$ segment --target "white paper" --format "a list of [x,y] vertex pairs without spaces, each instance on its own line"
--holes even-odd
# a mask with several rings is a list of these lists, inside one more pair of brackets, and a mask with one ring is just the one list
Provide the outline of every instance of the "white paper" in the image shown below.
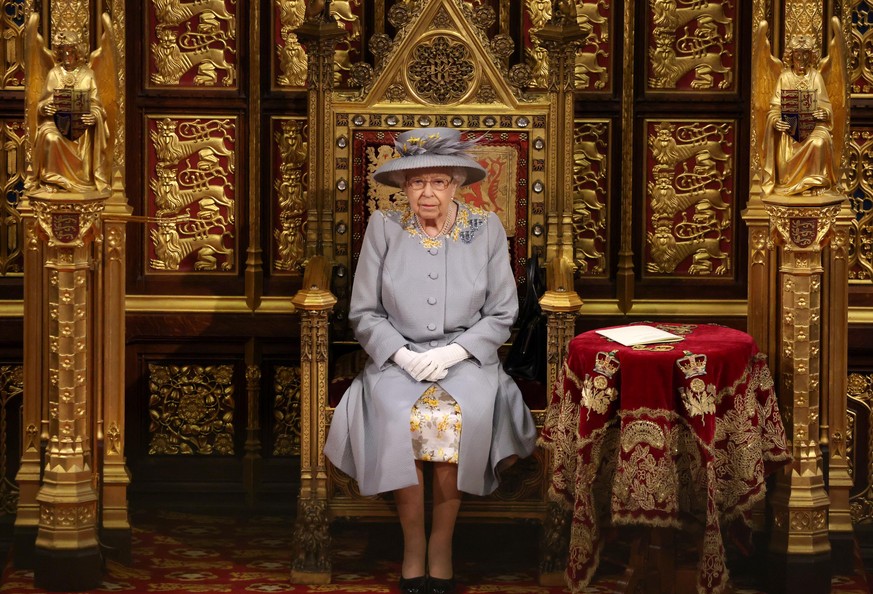
[[652,326],[644,325],[630,325],[621,327],[596,330],[597,333],[601,335],[625,346],[644,345],[651,344],[675,342],[683,340],[683,337],[660,329]]

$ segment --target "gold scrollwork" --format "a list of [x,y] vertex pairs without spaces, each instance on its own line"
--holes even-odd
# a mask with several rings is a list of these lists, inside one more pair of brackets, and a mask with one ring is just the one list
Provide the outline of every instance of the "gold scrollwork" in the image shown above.
[[6,0],[3,4],[2,16],[0,14],[0,28],[3,32],[4,43],[7,49],[3,53],[4,61],[2,68],[3,75],[0,79],[0,89],[7,90],[22,90],[24,86],[24,75],[25,37],[24,33],[28,4],[22,1],[17,2]]
[[640,444],[646,444],[660,450],[664,449],[667,442],[666,436],[661,426],[653,421],[636,419],[627,423],[621,434],[621,447],[624,452],[629,452],[633,450]]
[[[0,366],[0,443],[7,444],[12,437],[7,431],[8,425],[8,414],[12,411],[17,419],[17,406],[21,406],[20,399],[23,395],[24,389],[24,373],[22,365],[11,365],[5,364]],[[18,487],[8,479],[9,461],[5,447],[0,450],[0,513],[10,516],[16,513],[19,491]]]
[[728,45],[733,40],[733,20],[725,14],[725,1],[704,1],[691,6],[679,6],[678,0],[650,0],[651,14],[653,25],[652,38],[654,45],[650,49],[651,75],[649,79],[649,87],[655,89],[675,89],[679,81],[689,72],[695,73],[690,85],[693,90],[710,89],[715,86],[716,75],[720,75],[718,89],[729,89],[733,87],[734,74],[732,66],[724,64],[734,57]]
[[851,128],[849,145],[847,150],[849,165],[845,179],[846,191],[851,209],[855,215],[851,223],[847,248],[849,261],[849,281],[869,281],[873,276],[873,209],[870,198],[873,194],[873,128],[856,126]]
[[610,126],[608,122],[597,122],[577,121],[574,128],[573,213],[575,263],[581,274],[598,275],[604,274],[606,270],[605,247],[608,243],[608,215],[607,200],[609,185],[609,166],[608,162]]
[[301,380],[299,367],[277,366],[273,382],[275,397],[273,412],[274,423],[273,428],[274,441],[273,446],[273,455],[280,456],[295,456],[300,454],[301,429],[300,408],[300,396]]
[[[873,374],[850,373],[847,382],[847,393],[849,401],[855,405],[850,407],[848,414],[846,448],[850,471],[856,478],[856,486],[861,490],[850,498],[851,517],[854,524],[870,521],[873,517],[873,483],[870,479],[873,466],[873,438],[868,430],[866,437],[858,432],[856,427],[868,425],[873,414]],[[856,466],[862,459],[867,461],[867,468]],[[865,438],[868,442],[864,443],[858,441]]]
[[198,365],[163,365],[149,364],[149,449],[149,455],[234,455],[234,400],[233,365],[202,366]]
[[7,120],[0,120],[0,137],[2,141],[0,148],[0,154],[7,166],[0,169],[0,182],[5,198],[0,204],[0,277],[13,273],[23,273],[22,251],[24,244],[24,227],[16,207],[23,193],[23,186],[25,162],[24,147],[25,130],[23,121]]
[[848,3],[850,7],[850,21],[858,24],[851,28],[847,45],[852,49],[848,52],[850,57],[848,78],[851,84],[851,90],[852,94],[868,95],[873,94],[873,56],[865,49],[873,46],[873,30],[870,26],[873,22],[873,6],[869,0],[855,0]]
[[279,176],[273,185],[277,193],[278,209],[278,227],[273,229],[273,235],[276,241],[276,249],[277,257],[274,265],[277,270],[290,271],[300,271],[304,261],[304,236],[303,225],[306,212],[306,205],[303,180],[306,168],[307,150],[307,143],[304,137],[304,121],[295,119],[281,120],[280,130],[274,133],[275,145],[280,157]]

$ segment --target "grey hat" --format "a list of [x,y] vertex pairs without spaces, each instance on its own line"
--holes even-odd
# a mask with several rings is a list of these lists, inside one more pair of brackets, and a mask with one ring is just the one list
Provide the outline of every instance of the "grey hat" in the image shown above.
[[486,175],[486,170],[466,152],[477,141],[460,141],[460,130],[439,127],[437,128],[420,128],[406,131],[395,138],[395,149],[399,156],[382,164],[374,173],[373,177],[376,182],[396,187],[403,187],[407,170],[441,167],[465,169],[466,179],[462,185],[468,185],[483,180]]

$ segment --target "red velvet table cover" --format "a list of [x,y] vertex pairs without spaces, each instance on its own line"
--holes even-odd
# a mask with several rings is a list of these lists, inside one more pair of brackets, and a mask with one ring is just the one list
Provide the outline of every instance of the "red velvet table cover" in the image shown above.
[[791,459],[766,358],[748,334],[718,325],[649,324],[685,337],[678,343],[625,347],[592,331],[577,335],[569,344],[568,355],[551,395],[540,443],[553,451],[553,471],[550,492],[553,499],[573,511],[566,578],[573,593],[583,591],[596,571],[602,546],[600,526],[626,524],[683,528],[698,522],[705,527],[698,568],[698,592],[722,592],[729,583],[719,522],[740,518],[748,525],[748,511],[765,493],[765,476]]

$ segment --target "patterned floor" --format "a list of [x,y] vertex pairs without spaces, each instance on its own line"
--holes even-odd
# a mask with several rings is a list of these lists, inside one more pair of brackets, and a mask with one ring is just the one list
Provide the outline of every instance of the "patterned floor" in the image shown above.
[[[94,593],[123,592],[176,594],[279,593],[397,593],[400,550],[400,532],[396,525],[369,524],[337,525],[332,529],[334,581],[326,585],[292,585],[289,578],[292,519],[281,516],[230,517],[165,511],[151,514],[138,513],[133,516],[134,533],[133,561],[130,567],[108,561],[104,582]],[[455,554],[459,593],[552,594],[568,592],[562,587],[547,588],[536,585],[537,536],[535,527],[530,525],[478,525],[458,526]],[[17,570],[7,563],[0,591],[17,594],[36,594],[44,591],[33,588],[32,572]],[[621,591],[623,587],[621,568],[603,562],[602,570],[586,593],[607,594]],[[732,566],[736,594],[758,594],[754,572]],[[834,581],[834,593],[849,594],[869,592],[862,579],[837,577]]]

